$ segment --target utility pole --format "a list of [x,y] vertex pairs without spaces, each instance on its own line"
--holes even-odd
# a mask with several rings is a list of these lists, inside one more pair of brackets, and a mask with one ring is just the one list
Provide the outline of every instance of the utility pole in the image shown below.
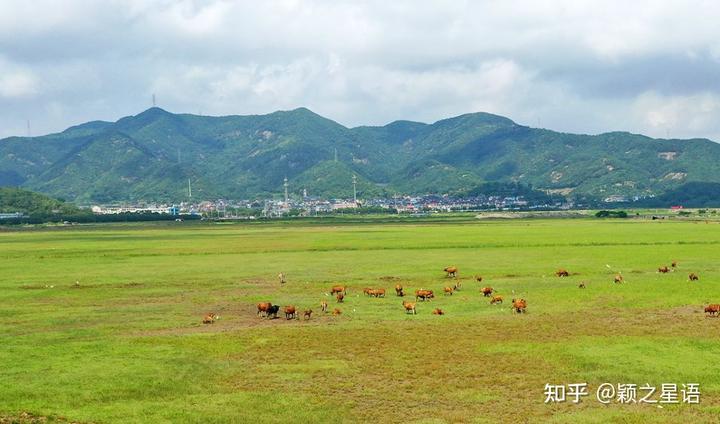
[[190,202],[192,198],[191,184],[191,180],[189,179],[188,179],[188,197]]
[[285,204],[287,208],[289,200],[288,191],[288,180],[286,176],[284,179],[284,188]]
[[355,174],[354,173],[352,177],[353,191],[353,195],[354,203],[357,204],[357,194],[356,187],[357,179]]

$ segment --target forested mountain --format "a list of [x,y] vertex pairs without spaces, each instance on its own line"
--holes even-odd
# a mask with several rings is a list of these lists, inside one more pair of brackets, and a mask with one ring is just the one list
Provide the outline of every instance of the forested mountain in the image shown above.
[[352,196],[351,175],[356,173],[361,196],[438,193],[466,193],[487,182],[516,182],[555,193],[603,198],[612,195],[660,195],[690,182],[720,182],[720,145],[705,139],[681,140],[656,139],[623,132],[588,135],[567,134],[519,125],[506,118],[485,113],[467,114],[429,124],[399,120],[384,126],[348,128],[303,108],[264,115],[214,117],[172,113],[153,107],[137,115],[110,122],[95,121],[72,127],[61,133],[32,138],[13,137],[0,140],[0,186],[18,186],[80,203],[123,201],[178,201],[186,198],[188,178],[192,184],[194,198],[250,198],[277,195],[283,191],[283,178],[288,177],[291,192],[330,197]]

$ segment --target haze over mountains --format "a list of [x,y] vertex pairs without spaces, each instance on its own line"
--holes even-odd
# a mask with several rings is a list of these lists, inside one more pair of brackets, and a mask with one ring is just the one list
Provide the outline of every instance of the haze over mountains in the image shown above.
[[72,127],[61,133],[32,138],[12,137],[0,140],[0,186],[18,186],[80,203],[127,201],[179,201],[187,198],[187,179],[191,179],[194,199],[270,197],[282,193],[283,178],[288,177],[291,192],[330,197],[350,197],[352,173],[358,175],[358,191],[365,197],[399,194],[456,193],[467,191],[486,181],[517,182],[564,195],[603,198],[613,195],[639,196],[660,195],[690,182],[720,182],[720,145],[705,139],[679,140],[656,139],[623,132],[588,135],[566,134],[519,125],[507,118],[485,113],[466,114],[429,124],[399,120],[384,126],[348,128],[303,108],[264,115],[214,117],[172,113],[154,107],[137,115],[111,122],[95,121]]

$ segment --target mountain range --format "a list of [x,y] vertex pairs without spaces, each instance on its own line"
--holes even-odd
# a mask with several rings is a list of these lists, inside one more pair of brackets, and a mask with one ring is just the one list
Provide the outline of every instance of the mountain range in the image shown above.
[[349,128],[304,108],[261,115],[217,117],[172,113],[156,107],[114,122],[94,121],[72,127],[60,133],[36,137],[12,137],[0,140],[0,186],[21,187],[81,204],[126,201],[185,201],[189,179],[194,199],[247,199],[281,195],[286,176],[291,195],[307,194],[326,197],[352,197],[352,174],[356,175],[360,197],[389,196],[397,194],[464,193],[486,182],[517,182],[556,194],[601,199],[610,196],[658,196],[691,182],[720,183],[720,144],[704,139],[657,139],[625,132],[584,135],[563,133],[520,125],[507,118],[486,113],[470,113],[429,124],[409,121],[396,121],[384,126],[365,126]]

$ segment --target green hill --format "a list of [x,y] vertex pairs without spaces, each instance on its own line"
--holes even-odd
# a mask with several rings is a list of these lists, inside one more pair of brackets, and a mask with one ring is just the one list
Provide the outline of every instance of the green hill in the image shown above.
[[14,137],[0,140],[0,185],[21,187],[81,203],[123,201],[176,201],[185,199],[188,179],[192,184],[195,199],[276,197],[283,192],[283,179],[287,177],[293,194],[306,189],[310,194],[328,197],[350,197],[352,190],[351,177],[357,174],[359,190],[364,197],[392,194],[461,193],[488,182],[520,183],[551,192],[601,199],[611,195],[640,196],[659,195],[691,182],[720,183],[720,145],[705,139],[667,140],[620,132],[592,135],[567,134],[521,126],[506,118],[485,113],[467,114],[429,124],[400,120],[384,126],[348,128],[303,108],[264,115],[214,117],[172,113],[153,107],[137,115],[110,122],[95,121],[73,127],[61,133],[32,138]]
[[70,215],[82,213],[79,209],[73,205],[39,194],[16,188],[0,187],[0,213],[14,213],[19,212],[32,217],[45,217],[55,215]]

